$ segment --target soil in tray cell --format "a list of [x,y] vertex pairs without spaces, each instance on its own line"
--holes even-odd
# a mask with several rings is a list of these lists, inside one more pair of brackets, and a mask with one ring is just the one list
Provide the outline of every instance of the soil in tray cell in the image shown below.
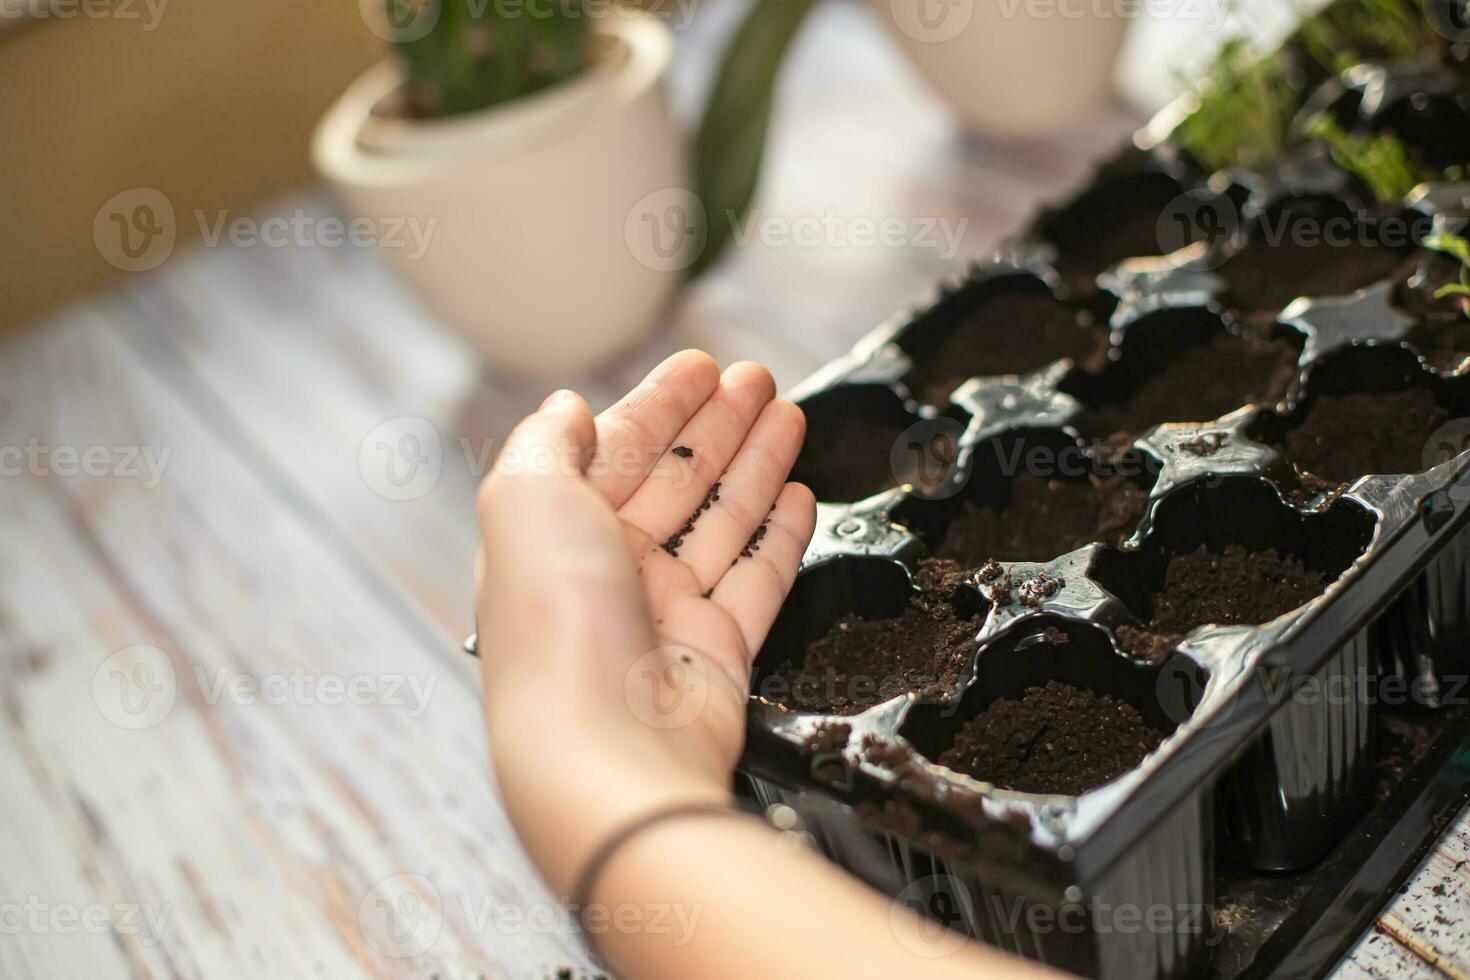
[[1163,250],[1159,229],[1159,218],[1179,196],[1182,190],[1175,181],[1161,174],[1139,174],[1106,183],[1090,192],[1047,224],[1042,234],[1057,247],[1057,267],[1073,288],[1089,289],[1097,274],[1128,258],[1156,256]]
[[808,644],[803,661],[773,672],[771,689],[789,693],[779,699],[785,706],[794,710],[850,715],[910,691],[924,697],[942,697],[954,693],[974,656],[974,640],[983,622],[983,612],[952,601],[955,590],[964,582],[964,574],[954,563],[929,560],[921,563],[917,579],[921,589],[899,616],[871,621],[851,613],[838,620],[825,634]]
[[997,699],[961,729],[954,742],[937,760],[940,764],[1003,788],[1024,792],[1069,795],[1077,795],[1109,781],[1134,768],[1163,741],[1163,734],[1147,725],[1136,709],[1127,703],[1053,680],[1043,687],[1029,688],[1020,699]]
[[806,444],[790,479],[807,484],[819,501],[854,502],[898,485],[891,463],[891,449],[907,428],[906,424],[893,420],[876,420],[844,415],[826,432],[809,432]]
[[1147,503],[1147,493],[1125,476],[1094,477],[1088,480],[1056,480],[1022,472],[1013,481],[1010,501],[1003,508],[966,501],[961,512],[952,520],[934,553],[968,567],[978,567],[992,559],[1000,561],[1047,561],[1097,541],[1115,545],[1130,536],[1139,523]]
[[929,351],[914,356],[924,398],[932,404],[944,405],[956,387],[971,377],[1026,374],[1068,357],[1080,364],[1089,364],[1106,349],[1107,333],[1093,322],[1090,312],[1077,310],[1042,292],[1011,289],[984,298]]
[[1156,593],[1153,615],[1143,629],[1124,625],[1115,630],[1120,646],[1132,656],[1156,662],[1162,660],[1192,629],[1205,624],[1253,625],[1268,622],[1299,607],[1321,594],[1329,583],[1321,572],[1313,571],[1294,556],[1279,554],[1276,550],[1250,551],[1239,545],[1227,545],[1222,552],[1212,552],[1205,547],[1173,556],[1168,563],[1163,588]]
[[1271,211],[1263,217],[1251,240],[1216,271],[1225,279],[1231,298],[1243,307],[1272,316],[1297,297],[1343,296],[1395,274],[1403,262],[1403,254],[1380,243],[1373,227],[1355,218],[1347,206],[1331,200],[1305,199]]
[[1280,447],[1303,473],[1305,483],[1325,490],[1370,474],[1412,474],[1426,470],[1425,454],[1434,433],[1452,417],[1427,390],[1412,388],[1396,392],[1369,392],[1340,395],[1323,394],[1314,401],[1303,420],[1280,439]]
[[1209,422],[1248,404],[1274,405],[1285,396],[1296,375],[1297,348],[1283,340],[1257,337],[1247,338],[1219,331],[1203,343],[1187,348],[1152,374],[1121,401],[1090,406],[1084,424],[1095,435],[1111,439],[1136,436],[1163,422]]

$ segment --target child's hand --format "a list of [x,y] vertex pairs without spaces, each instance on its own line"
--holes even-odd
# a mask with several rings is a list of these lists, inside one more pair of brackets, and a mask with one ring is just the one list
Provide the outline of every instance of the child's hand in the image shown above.
[[672,803],[725,797],[742,743],[749,668],[791,584],[815,524],[815,502],[806,487],[785,482],[804,436],[804,417],[792,403],[774,400],[774,382],[763,366],[735,364],[722,375],[707,354],[686,351],[667,360],[623,400],[595,419],[580,396],[559,392],[516,428],[478,494],[483,546],[477,573],[477,618],[489,732],[497,774],[511,819],[553,887],[565,890],[591,850],[628,819]]

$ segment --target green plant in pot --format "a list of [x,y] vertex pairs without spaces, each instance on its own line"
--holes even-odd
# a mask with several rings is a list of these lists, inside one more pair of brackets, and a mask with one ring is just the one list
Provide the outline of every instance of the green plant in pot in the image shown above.
[[379,253],[435,314],[496,367],[542,380],[568,383],[641,340],[657,326],[684,276],[677,235],[669,248],[639,248],[630,217],[659,203],[663,191],[690,185],[687,144],[669,109],[666,78],[674,43],[668,24],[632,5],[496,3],[479,0],[380,0],[383,19],[374,29],[389,42],[390,55],[358,79],[325,115],[313,137],[313,162],[354,215],[390,229],[412,222],[429,231],[426,247],[415,251],[380,242]]
[[518,16],[509,16],[510,7],[479,0],[426,0],[434,7],[426,7],[424,0],[384,0],[389,24],[409,24],[437,9],[437,19],[426,32],[406,31],[393,44],[406,69],[401,111],[412,118],[429,119],[476,111],[522,98],[576,75],[587,67],[590,57],[589,19],[585,16],[568,16],[566,6],[548,5],[544,13],[533,16],[522,6]]

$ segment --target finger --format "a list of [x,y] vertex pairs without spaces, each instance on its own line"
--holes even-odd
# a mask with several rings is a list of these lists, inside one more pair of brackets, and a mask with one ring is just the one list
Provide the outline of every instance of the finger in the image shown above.
[[488,589],[504,587],[506,576],[537,585],[553,571],[564,578],[558,588],[565,589],[574,578],[600,582],[620,567],[630,580],[635,569],[625,548],[620,524],[607,504],[582,475],[597,436],[591,413],[585,402],[573,392],[559,392],[548,398],[537,412],[523,420],[510,435],[495,464],[478,491],[476,505],[486,556],[484,579]]
[[788,482],[779,494],[764,534],[748,556],[741,556],[716,585],[711,595],[712,600],[727,611],[742,633],[749,663],[759,650],[792,585],[815,526],[816,506],[811,490],[800,484]]
[[487,480],[499,478],[545,478],[582,477],[596,443],[597,435],[593,417],[585,401],[575,392],[563,389],[550,395],[536,412],[520,422],[507,439]]
[[635,492],[680,431],[720,385],[720,371],[714,359],[702,351],[686,350],[669,357],[623,398],[596,418],[598,448],[588,477],[614,508],[622,506]]
[[751,426],[765,404],[774,397],[774,380],[765,368],[749,361],[732,365],[724,374],[717,390],[675,437],[673,444],[693,452],[687,459],[667,451],[619,512],[621,518],[646,530],[655,540],[664,541],[699,516],[699,510],[743,442]]
[[640,558],[640,575],[656,631],[662,643],[685,647],[698,653],[711,668],[730,678],[732,691],[741,698],[747,689],[748,661],[743,635],[724,610],[709,602],[689,566],[670,555],[640,528],[627,524],[629,546]]
[[805,430],[805,417],[799,408],[788,401],[778,400],[766,404],[734,459],[720,479],[721,489],[718,498],[697,523],[697,531],[685,537],[678,556],[694,570],[702,591],[714,586],[756,535],[767,533],[760,530],[784,485],[801,446]]

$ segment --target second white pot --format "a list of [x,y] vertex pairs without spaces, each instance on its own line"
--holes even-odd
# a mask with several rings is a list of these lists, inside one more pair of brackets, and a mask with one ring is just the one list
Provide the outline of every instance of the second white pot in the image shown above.
[[1125,0],[868,0],[871,7],[927,82],[943,97],[966,127],[977,134],[1006,138],[1025,138],[1050,132],[1075,121],[1105,102],[1112,95],[1114,70],[1131,15]]
[[358,79],[324,117],[313,138],[313,162],[355,215],[382,224],[416,220],[424,233],[424,248],[384,247],[379,250],[434,310],[497,366],[528,376],[558,381],[591,370],[651,331],[681,281],[683,262],[652,259],[628,241],[629,216],[664,189],[688,186],[687,144],[669,112],[665,81],[673,43],[667,27],[652,17],[624,13],[598,23],[602,53],[583,75],[533,96],[472,115],[428,122],[403,120],[384,110],[403,82],[397,65],[387,60]]

